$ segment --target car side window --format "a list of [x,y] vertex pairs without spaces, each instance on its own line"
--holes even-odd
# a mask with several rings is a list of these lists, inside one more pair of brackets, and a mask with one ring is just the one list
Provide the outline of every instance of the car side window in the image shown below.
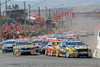
[[52,42],[50,42],[50,45],[52,45]]
[[63,42],[61,42],[59,46],[62,47]]
[[49,41],[48,46],[52,45],[52,42],[50,42]]
[[50,43],[49,41],[48,46]]
[[66,47],[66,41],[64,41],[62,45],[62,47]]

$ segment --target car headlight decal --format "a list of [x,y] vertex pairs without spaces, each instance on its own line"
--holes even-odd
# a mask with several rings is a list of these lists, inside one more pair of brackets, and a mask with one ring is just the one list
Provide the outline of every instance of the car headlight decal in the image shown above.
[[35,47],[30,47],[30,49],[33,49]]
[[19,48],[18,46],[18,50],[21,50],[20,46]]
[[73,50],[73,52],[77,52],[77,50]]

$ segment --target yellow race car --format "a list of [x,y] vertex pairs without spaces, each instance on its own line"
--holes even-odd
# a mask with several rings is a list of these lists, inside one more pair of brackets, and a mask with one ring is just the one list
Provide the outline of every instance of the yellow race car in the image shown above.
[[73,39],[67,39],[69,40],[65,40],[59,45],[57,45],[56,50],[56,55],[57,57],[61,56],[68,57],[86,57],[91,58],[92,56],[92,52],[90,48],[86,45],[85,44],[84,42],[79,40]]
[[32,46],[32,43],[27,40],[19,40],[19,42],[18,40],[13,48],[13,55],[18,56],[20,56],[22,54],[36,54],[36,49],[35,49],[33,44]]

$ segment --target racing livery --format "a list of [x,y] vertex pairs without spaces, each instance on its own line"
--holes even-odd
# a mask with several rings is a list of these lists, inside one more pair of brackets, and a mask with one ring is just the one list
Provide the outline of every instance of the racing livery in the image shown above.
[[36,50],[32,44],[32,43],[27,40],[19,40],[19,42],[18,40],[13,48],[13,55],[18,56],[19,56],[24,53],[27,54],[27,53],[36,54]]
[[76,40],[72,39],[74,40],[70,39],[68,40],[66,40],[61,43],[61,44],[56,47],[56,55],[57,57],[61,56],[68,57],[82,57],[87,56],[85,57],[91,58],[92,57],[92,53],[90,48],[88,46],[87,47],[83,41],[78,40],[74,39]]
[[47,46],[45,51],[45,55],[49,55],[54,56],[56,55],[56,46],[60,44],[63,40],[53,40],[49,42]]
[[32,41],[32,45],[33,44],[35,48],[37,53],[39,53],[41,43],[42,43],[41,39],[33,39]]
[[6,52],[12,52],[13,51],[13,47],[15,44],[16,40],[12,39],[9,39],[5,41],[2,47],[2,51],[3,53]]

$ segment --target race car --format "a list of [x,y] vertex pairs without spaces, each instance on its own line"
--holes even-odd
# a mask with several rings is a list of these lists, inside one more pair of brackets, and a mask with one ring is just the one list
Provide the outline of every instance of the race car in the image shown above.
[[72,36],[68,36],[67,39],[79,39],[79,37],[74,35]]
[[33,54],[37,54],[36,51],[35,47],[33,46],[31,42],[28,41],[30,40],[18,40],[13,48],[13,55],[18,56],[20,56],[22,54],[30,54],[28,53]]
[[80,31],[78,35],[79,36],[81,37],[88,36],[88,32],[86,31]]
[[53,40],[51,41],[50,41],[46,47],[45,51],[45,55],[56,56],[56,46],[60,44],[63,40]]
[[60,36],[55,37],[58,39],[56,40],[63,40],[67,38],[68,37],[62,35]]
[[42,40],[40,39],[33,39],[32,41],[32,45],[33,44],[35,48],[37,53],[39,53],[40,49],[40,45],[42,44]]
[[40,54],[45,54],[45,52],[46,44],[47,46],[50,40],[42,40],[42,43],[40,47]]
[[47,35],[47,38],[55,38],[55,34],[50,34],[52,35]]
[[70,31],[64,34],[64,35],[68,37],[69,36],[71,36],[76,35],[72,32]]
[[2,53],[8,52],[12,52],[13,51],[13,47],[15,44],[16,40],[14,39],[9,39],[5,41],[2,47]]
[[42,43],[41,39],[33,39],[32,42],[33,45],[37,45],[35,44],[41,45],[41,41]]
[[87,46],[86,46],[84,42],[79,40],[73,39],[74,40],[70,39],[68,40],[64,40],[61,44],[56,47],[56,55],[57,57],[61,56],[69,58],[70,57],[86,57],[91,58],[92,57],[92,53],[91,49]]
[[88,35],[94,35],[94,32],[93,31],[89,31],[88,33],[87,31]]

